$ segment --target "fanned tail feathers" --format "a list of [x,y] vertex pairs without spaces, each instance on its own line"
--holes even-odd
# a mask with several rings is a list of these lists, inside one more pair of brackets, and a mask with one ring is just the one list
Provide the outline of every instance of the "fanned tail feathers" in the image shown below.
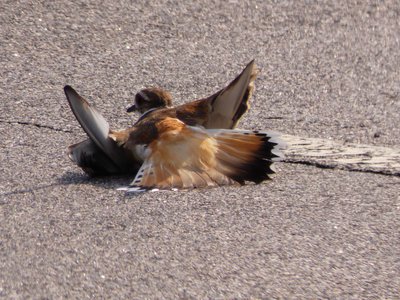
[[272,166],[273,162],[278,161],[283,155],[281,151],[284,145],[280,141],[277,134],[268,132],[250,131],[238,131],[216,131],[215,137],[218,142],[218,151],[216,156],[218,163],[217,169],[223,170],[225,174],[238,183],[243,184],[248,181],[259,183],[270,178],[270,175],[274,173]]
[[129,192],[138,192],[155,189],[194,188],[235,184],[244,184],[246,180],[258,183],[268,179],[273,172],[272,163],[279,160],[282,156],[281,150],[284,146],[276,133],[240,130],[225,130],[215,129],[207,130],[186,126],[180,133],[168,133],[167,137],[163,136],[157,141],[149,145],[151,153],[145,161],[130,186],[123,189]]

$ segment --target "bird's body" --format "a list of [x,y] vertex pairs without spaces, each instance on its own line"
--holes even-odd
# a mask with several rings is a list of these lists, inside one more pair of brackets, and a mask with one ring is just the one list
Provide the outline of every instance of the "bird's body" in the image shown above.
[[189,188],[233,184],[244,184],[246,180],[258,183],[266,179],[273,173],[270,165],[280,157],[281,144],[276,134],[268,132],[233,130],[240,118],[248,110],[248,102],[254,87],[253,82],[258,72],[252,61],[237,78],[228,86],[212,96],[175,107],[171,107],[170,95],[159,89],[144,89],[136,96],[134,109],[144,113],[132,127],[122,130],[109,130],[108,125],[96,109],[92,107],[70,87],[65,87],[65,92],[76,117],[91,139],[69,147],[69,152],[72,159],[88,173],[103,170],[112,172],[122,170],[136,175],[127,191],[141,191],[151,189]]

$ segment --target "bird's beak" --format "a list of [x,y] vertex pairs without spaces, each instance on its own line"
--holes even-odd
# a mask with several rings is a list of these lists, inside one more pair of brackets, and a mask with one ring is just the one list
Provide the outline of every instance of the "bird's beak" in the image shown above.
[[137,111],[137,107],[135,105],[135,104],[127,108],[127,110],[126,110],[128,113]]

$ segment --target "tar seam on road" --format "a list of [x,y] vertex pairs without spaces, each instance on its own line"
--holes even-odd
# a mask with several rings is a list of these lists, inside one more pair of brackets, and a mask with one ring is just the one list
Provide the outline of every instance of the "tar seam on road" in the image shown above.
[[72,133],[72,131],[70,130],[58,128],[53,126],[49,125],[40,124],[35,122],[21,121],[20,121],[1,120],[0,119],[0,123],[12,124],[25,125],[30,126],[34,126],[38,128],[43,128],[48,129],[59,132]]

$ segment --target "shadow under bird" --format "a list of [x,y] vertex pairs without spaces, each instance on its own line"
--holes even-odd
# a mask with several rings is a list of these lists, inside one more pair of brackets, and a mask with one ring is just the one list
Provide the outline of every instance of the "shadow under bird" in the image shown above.
[[103,175],[124,173],[137,174],[131,184],[123,190],[130,192],[137,192],[153,189],[182,189],[235,184],[243,184],[247,181],[258,183],[270,178],[273,172],[271,164],[282,156],[281,150],[284,146],[276,133],[267,131],[254,131],[234,129],[241,117],[249,109],[248,101],[254,89],[254,81],[259,71],[252,60],[241,73],[226,87],[209,97],[172,107],[172,97],[167,91],[157,88],[144,89],[135,95],[135,104],[128,108],[128,112],[135,111],[142,113],[141,117],[132,127],[122,130],[111,130],[108,123],[97,110],[93,107],[70,86],[64,88],[71,109],[84,130],[88,134],[89,139],[69,147],[69,157],[89,175]]

